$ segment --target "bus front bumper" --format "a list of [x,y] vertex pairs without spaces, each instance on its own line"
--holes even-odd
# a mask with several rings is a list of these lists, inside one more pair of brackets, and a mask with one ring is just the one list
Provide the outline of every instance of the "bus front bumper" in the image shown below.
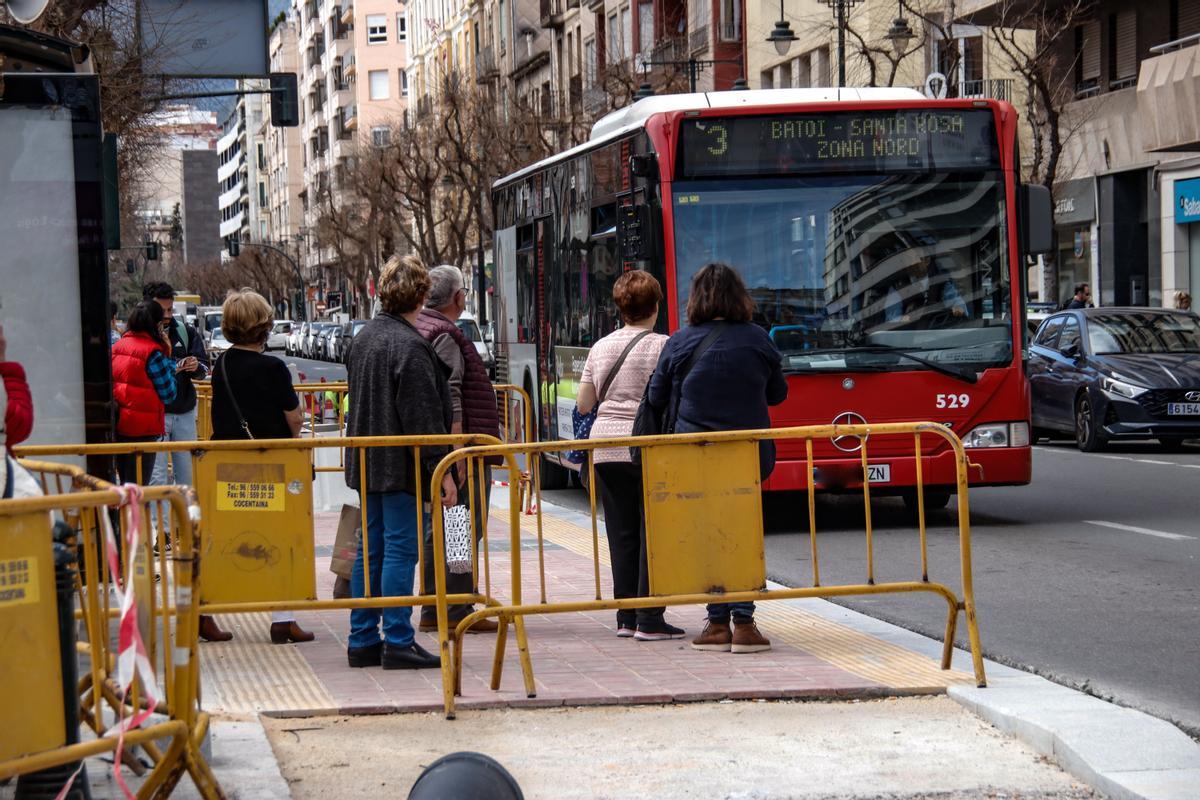
[[[971,486],[1025,485],[1031,481],[1031,447],[972,448],[966,451],[970,463],[969,482]],[[872,475],[871,492],[877,494],[895,494],[917,485],[916,464],[914,457],[888,456],[872,457],[869,453],[868,466]],[[862,491],[863,471],[861,458],[819,459],[814,461],[815,489],[832,493],[855,490]],[[766,491],[788,491],[807,490],[806,460],[777,460],[774,471],[764,485]],[[953,450],[922,458],[922,480],[925,485],[954,487],[957,483],[955,459]]]

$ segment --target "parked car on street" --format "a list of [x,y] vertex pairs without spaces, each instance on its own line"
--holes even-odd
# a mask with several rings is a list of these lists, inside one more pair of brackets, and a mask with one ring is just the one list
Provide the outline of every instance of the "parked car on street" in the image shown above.
[[336,362],[341,362],[341,352],[343,345],[343,339],[344,331],[342,325],[337,325],[330,328],[326,335],[326,351],[325,356],[327,361]]
[[328,356],[327,344],[329,331],[334,327],[332,323],[317,323],[317,331],[314,337],[311,358],[318,360],[327,360]]
[[275,320],[271,333],[269,334],[265,349],[268,351],[277,350],[286,350],[288,338],[291,333],[294,323],[288,320]]
[[207,346],[208,350],[217,353],[223,352],[233,346],[232,343],[224,337],[222,330],[218,327],[210,331],[211,336]]
[[488,345],[485,341],[479,326],[473,315],[469,313],[463,313],[455,323],[467,339],[471,341],[489,373],[491,375],[494,369],[494,359]]
[[355,319],[343,326],[344,331],[341,352],[339,360],[343,363],[348,363],[349,352],[354,338],[364,328],[368,321],[367,320]]
[[297,356],[300,352],[300,344],[309,324],[310,323],[304,322],[293,325],[292,331],[288,338],[286,353],[290,356]]
[[1035,301],[1027,303],[1026,308],[1027,324],[1030,341],[1033,338],[1041,324],[1049,315],[1056,313],[1059,309],[1059,304],[1052,302]]
[[1042,322],[1032,342],[1028,369],[1032,398],[1032,420],[1035,438],[1055,432],[1072,433],[1080,450],[1095,452],[1114,439],[1157,439],[1165,448],[1179,448],[1186,439],[1200,437],[1200,315],[1190,312],[1153,308],[1133,307],[1083,309],[1058,312]]

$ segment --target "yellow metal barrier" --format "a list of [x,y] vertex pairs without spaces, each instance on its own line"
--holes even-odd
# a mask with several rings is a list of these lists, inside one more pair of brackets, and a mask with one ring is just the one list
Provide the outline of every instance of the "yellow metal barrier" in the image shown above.
[[[198,595],[199,613],[212,614],[292,610],[319,610],[434,605],[436,600],[423,581],[424,548],[418,549],[419,594],[409,596],[372,596],[369,567],[373,555],[364,536],[365,598],[316,599],[312,508],[313,450],[339,448],[365,463],[366,449],[378,447],[410,447],[415,469],[419,466],[423,447],[501,446],[499,440],[491,436],[459,435],[430,437],[303,438],[278,440],[126,443],[67,446],[27,446],[16,449],[20,457],[113,455],[194,451],[196,491],[206,528],[203,546],[206,578]],[[459,492],[466,491],[474,513],[486,514],[486,510],[474,508],[483,471],[474,471],[465,477]],[[421,505],[432,498],[428,486],[418,484],[416,499],[418,530],[424,530]],[[362,529],[366,531],[366,482],[359,489]],[[475,595],[457,594],[447,596],[450,603],[471,602]]]
[[[848,426],[828,425],[766,430],[475,447],[453,451],[442,460],[431,479],[436,487],[448,470],[466,461],[472,474],[487,456],[502,456],[511,472],[520,456],[535,464],[542,453],[572,449],[589,450],[588,464],[595,588],[594,599],[549,602],[546,597],[540,502],[536,510],[541,603],[523,601],[519,487],[509,484],[509,547],[512,554],[509,599],[503,604],[493,598],[489,575],[473,601],[485,604],[450,631],[447,610],[449,599],[444,596],[445,545],[442,515],[433,515],[435,575],[445,714],[454,718],[456,694],[461,692],[462,634],[478,620],[494,616],[499,623],[491,686],[499,690],[509,624],[514,625],[526,692],[532,698],[536,692],[524,621],[525,615],[712,603],[895,593],[928,592],[942,597],[948,606],[941,668],[949,670],[959,612],[965,613],[976,683],[986,685],[973,591],[968,491],[968,458],[959,439],[944,425],[927,422]],[[813,440],[836,437],[859,437],[865,517],[866,581],[858,584],[823,585],[820,578],[814,483],[809,481],[807,504],[813,574],[812,586],[771,590],[766,587],[757,442],[768,440],[800,440],[806,443],[808,475],[813,475]],[[598,448],[641,446],[650,584],[648,597],[609,599],[602,598],[594,464],[591,453]],[[920,579],[907,581],[876,582],[868,468],[868,440],[873,437],[911,437],[916,453]],[[942,437],[955,451],[962,600],[947,585],[929,581],[921,437]],[[481,550],[488,553],[486,527]]]
[[[528,393],[523,388],[510,384],[494,384],[500,411],[500,437],[502,442],[506,444],[526,443],[535,440],[532,407]],[[511,470],[507,461],[503,464],[495,466],[493,470],[506,472],[509,480],[505,483],[514,483],[518,486],[521,506],[527,514],[532,512],[533,495],[532,486],[537,467],[536,463],[532,464],[528,461],[515,470]]]
[[[0,729],[9,734],[0,739],[0,780],[74,762],[123,747],[122,761],[140,775],[145,770],[132,753],[139,746],[155,765],[137,792],[143,798],[169,796],[186,770],[205,799],[225,796],[200,751],[209,717],[198,709],[199,682],[197,650],[198,537],[184,493],[177,487],[146,488],[139,503],[141,523],[134,540],[137,626],[141,631],[149,663],[158,665],[157,686],[147,686],[135,675],[127,693],[121,694],[116,679],[117,654],[113,649],[111,621],[118,609],[111,608],[109,563],[103,556],[108,509],[124,502],[121,491],[68,465],[23,461],[24,466],[40,476],[44,485],[61,491],[39,498],[0,501],[0,558],[27,565],[21,587],[0,597],[0,639],[8,644],[0,653],[5,680],[0,683]],[[77,648],[88,657],[87,673],[79,682],[81,721],[96,731],[95,741],[67,745],[51,542],[52,514],[61,515],[72,527],[83,563],[77,586],[87,637]],[[113,729],[132,716],[150,711],[166,719],[125,732],[122,746]],[[161,546],[155,556],[150,528],[150,507],[157,508],[160,536],[175,542],[169,557]],[[121,514],[121,535],[126,534],[128,518]],[[153,582],[155,570],[162,577],[156,588]]]

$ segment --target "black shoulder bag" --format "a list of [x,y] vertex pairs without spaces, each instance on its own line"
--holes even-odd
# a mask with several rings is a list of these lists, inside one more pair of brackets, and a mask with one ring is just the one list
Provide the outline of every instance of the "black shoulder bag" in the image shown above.
[[[677,376],[673,378],[671,396],[666,407],[659,411],[649,401],[649,382],[636,414],[632,432],[632,436],[653,436],[670,434],[674,432],[684,381],[703,353],[721,336],[725,329],[725,322],[718,322],[710,332],[699,342]],[[641,464],[641,449],[637,447],[630,447],[633,464]]]
[[255,438],[251,432],[248,422],[242,412],[235,398],[228,375],[227,367],[225,367],[226,353],[221,356],[217,365],[221,370],[223,381],[226,391],[227,397],[231,404],[240,426],[247,438],[252,440]]

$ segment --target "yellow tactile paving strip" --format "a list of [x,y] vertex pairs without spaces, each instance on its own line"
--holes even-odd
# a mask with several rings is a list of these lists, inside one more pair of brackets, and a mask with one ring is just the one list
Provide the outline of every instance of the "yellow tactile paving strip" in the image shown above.
[[[798,647],[837,667],[881,685],[904,691],[939,690],[951,684],[974,684],[974,677],[958,670],[942,671],[937,661],[782,602],[759,603],[755,619],[771,638]],[[593,555],[592,531],[549,515],[543,515],[543,535],[546,540],[591,559]],[[522,530],[525,537],[535,537],[537,529],[536,516],[522,517]],[[537,574],[530,571],[536,555],[527,553],[523,575],[530,581]],[[605,566],[610,564],[606,543],[600,533],[600,563]]]
[[269,635],[270,615],[266,613],[223,615],[219,618],[221,626],[235,633],[234,641],[222,643],[200,643],[203,708],[212,712],[234,714],[292,710],[333,709],[338,707],[302,655],[292,646],[271,645]]

